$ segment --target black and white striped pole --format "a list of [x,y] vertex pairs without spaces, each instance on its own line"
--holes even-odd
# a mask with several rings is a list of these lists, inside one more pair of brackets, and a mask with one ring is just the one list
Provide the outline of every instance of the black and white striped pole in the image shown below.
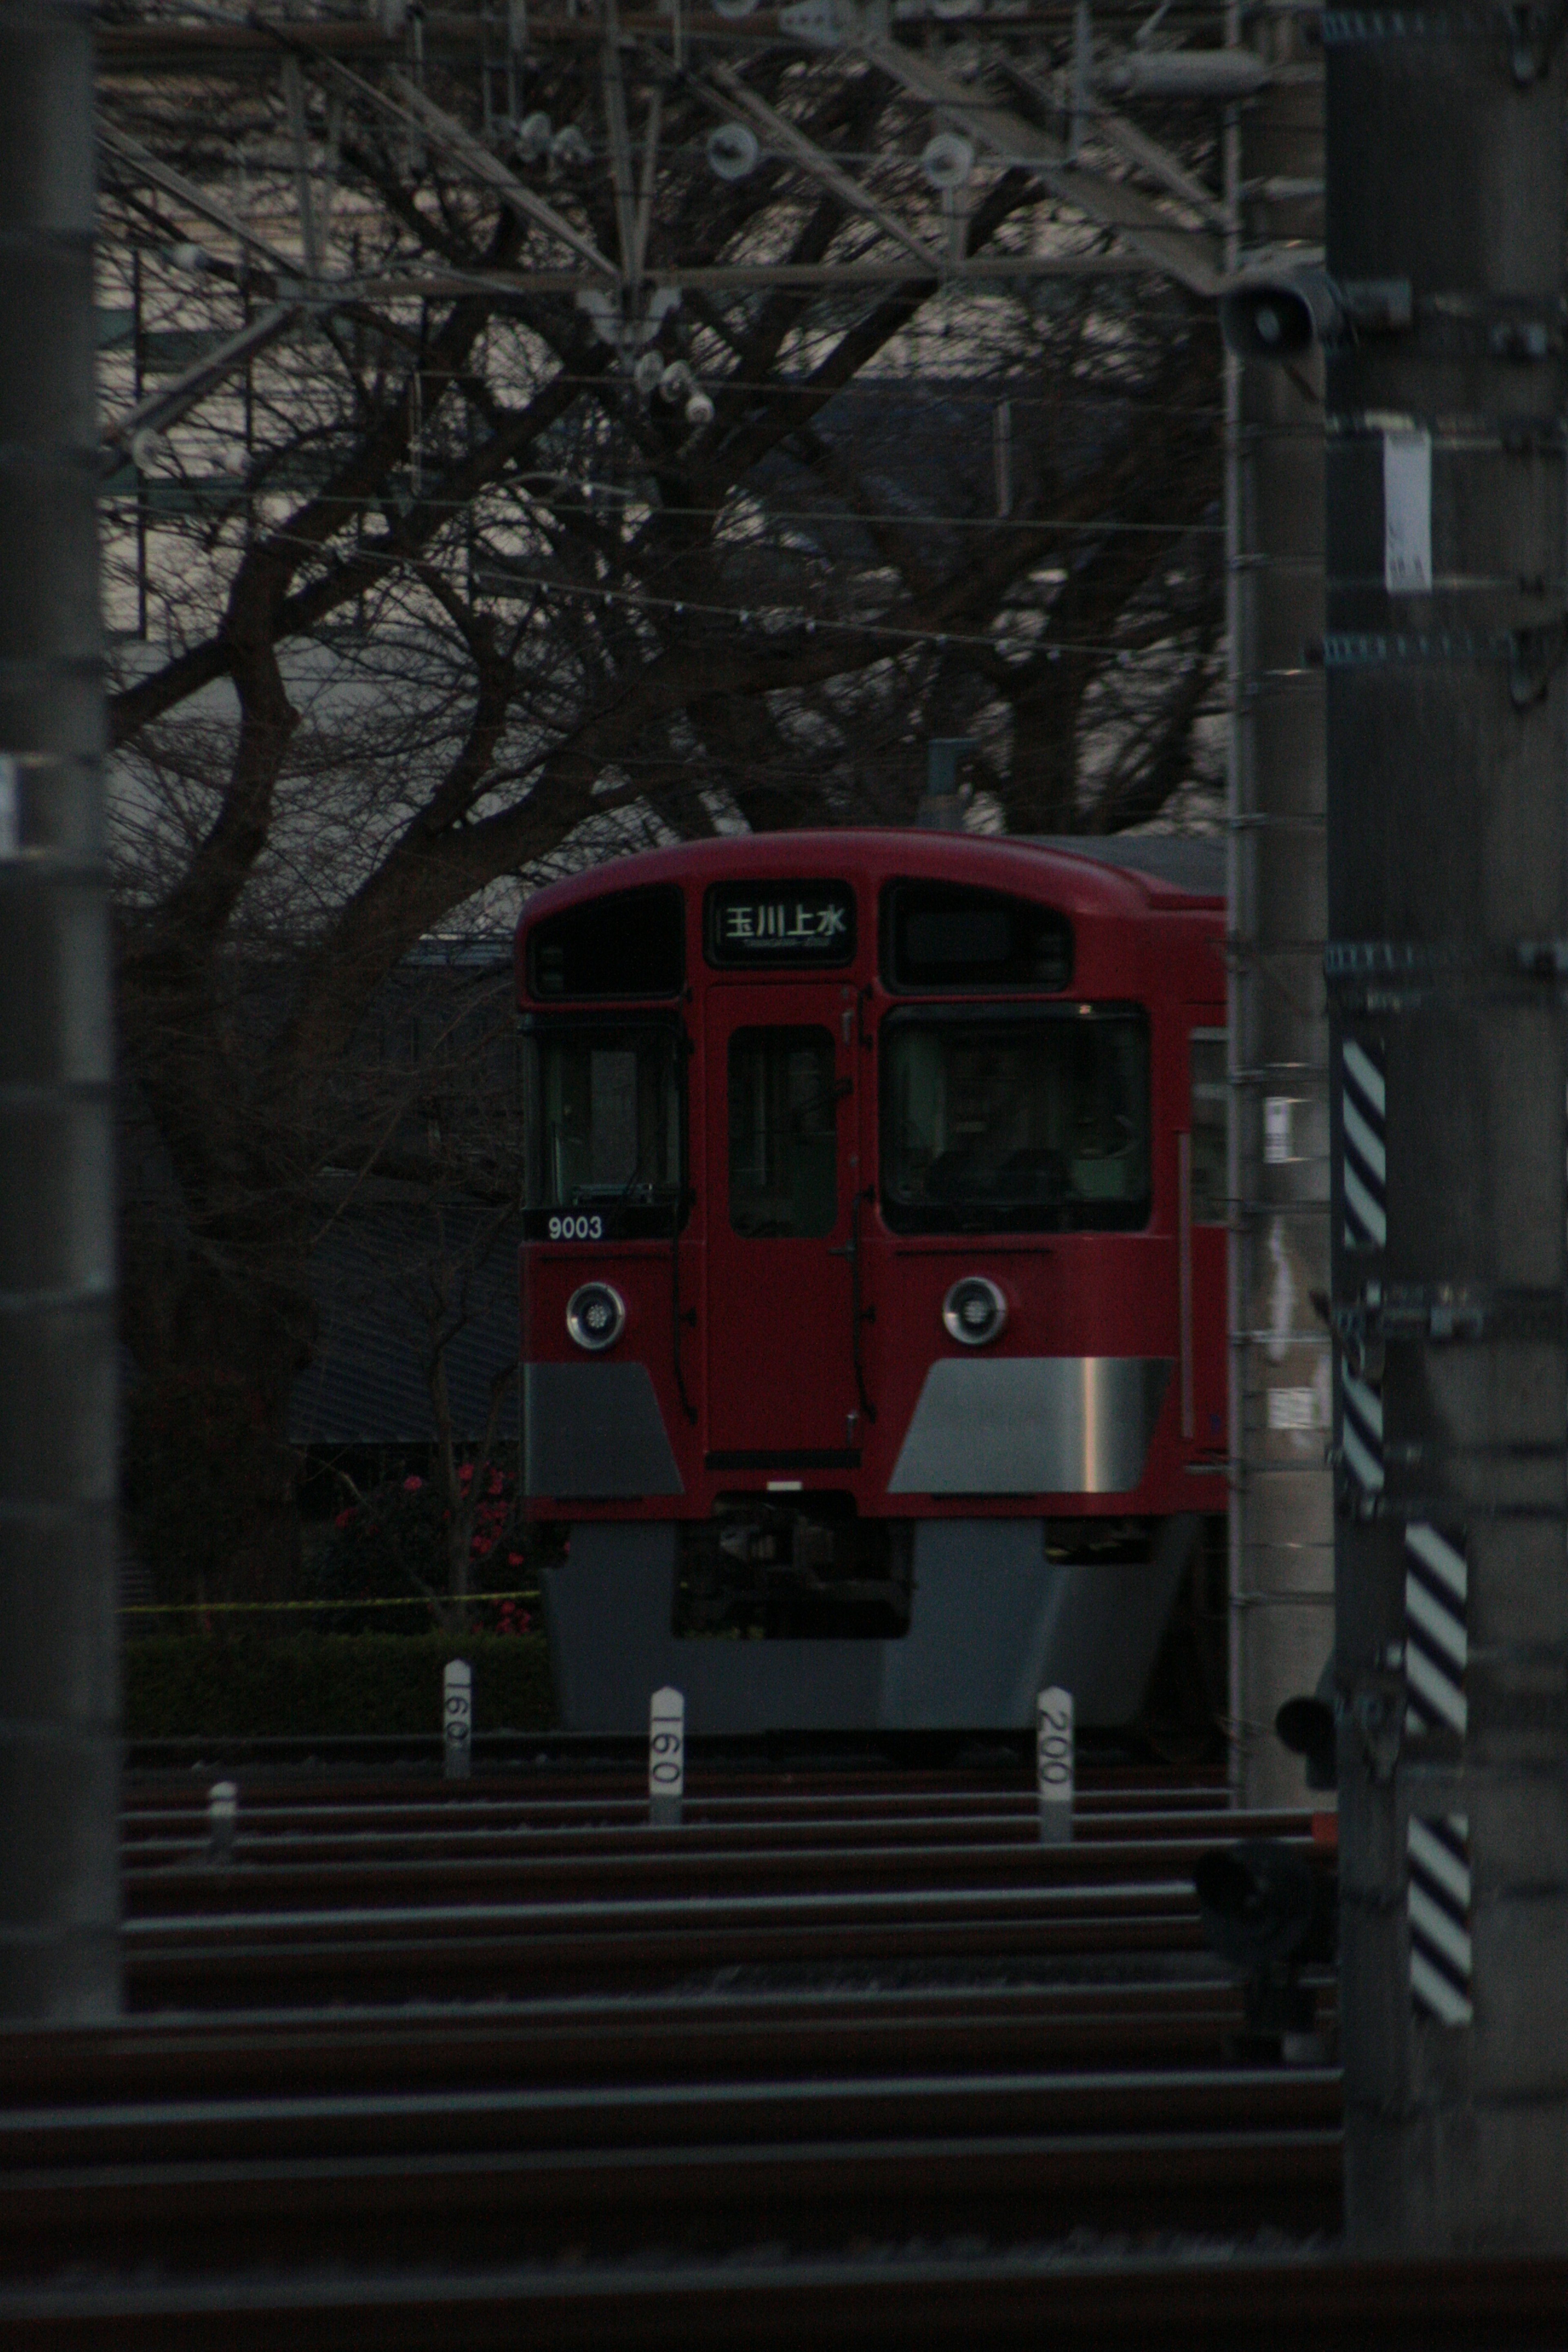
[[1564,541],[1563,14],[1552,7],[1325,11],[1328,244],[1319,320],[1327,363],[1329,1004],[1334,1165],[1332,1315],[1336,1341],[1336,1678],[1348,2235],[1359,2253],[1562,2252],[1567,2247],[1568,2006],[1557,1992],[1568,1938],[1568,1349],[1564,1327],[1568,938],[1568,578]]
[[1037,1790],[1040,1843],[1067,1843],[1072,1838],[1075,1776],[1074,1701],[1071,1694],[1057,1685],[1039,1692],[1037,1704]]

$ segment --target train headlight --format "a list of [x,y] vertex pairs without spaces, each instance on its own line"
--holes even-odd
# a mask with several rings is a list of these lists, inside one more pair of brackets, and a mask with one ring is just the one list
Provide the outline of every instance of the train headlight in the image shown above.
[[1006,1327],[1008,1310],[1005,1299],[997,1285],[985,1276],[968,1276],[952,1285],[942,1304],[942,1323],[952,1339],[969,1347],[982,1346],[999,1337]]
[[579,1347],[590,1352],[600,1352],[613,1346],[626,1327],[626,1307],[623,1298],[612,1286],[602,1282],[591,1282],[578,1286],[568,1301],[565,1318],[569,1335]]

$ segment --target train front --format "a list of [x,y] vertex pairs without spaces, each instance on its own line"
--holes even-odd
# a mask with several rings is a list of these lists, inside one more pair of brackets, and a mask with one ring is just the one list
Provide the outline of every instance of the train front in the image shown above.
[[522,1305],[525,1472],[563,1720],[570,1729],[635,1732],[661,1685],[682,1688],[692,1729],[1022,1729],[1045,1683],[1073,1690],[1080,1723],[1117,1727],[1137,1718],[1162,1636],[1226,1506],[1223,911],[1210,899],[1090,859],[957,836],[881,833],[750,837],[633,857],[539,893],[519,927],[518,977],[529,1086]]

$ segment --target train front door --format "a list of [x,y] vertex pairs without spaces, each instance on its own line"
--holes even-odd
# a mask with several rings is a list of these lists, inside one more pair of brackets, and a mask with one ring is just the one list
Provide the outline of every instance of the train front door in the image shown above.
[[712,1469],[792,1474],[853,1467],[865,1436],[855,1363],[860,1265],[855,1255],[861,1118],[854,988],[826,980],[809,983],[711,987],[707,997],[709,1230],[709,1457]]

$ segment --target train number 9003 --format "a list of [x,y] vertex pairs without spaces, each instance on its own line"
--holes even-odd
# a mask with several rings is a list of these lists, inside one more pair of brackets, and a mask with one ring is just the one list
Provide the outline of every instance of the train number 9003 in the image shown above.
[[547,1237],[552,1241],[567,1241],[575,1240],[596,1241],[603,1239],[605,1231],[603,1216],[596,1214],[550,1216],[547,1226]]

